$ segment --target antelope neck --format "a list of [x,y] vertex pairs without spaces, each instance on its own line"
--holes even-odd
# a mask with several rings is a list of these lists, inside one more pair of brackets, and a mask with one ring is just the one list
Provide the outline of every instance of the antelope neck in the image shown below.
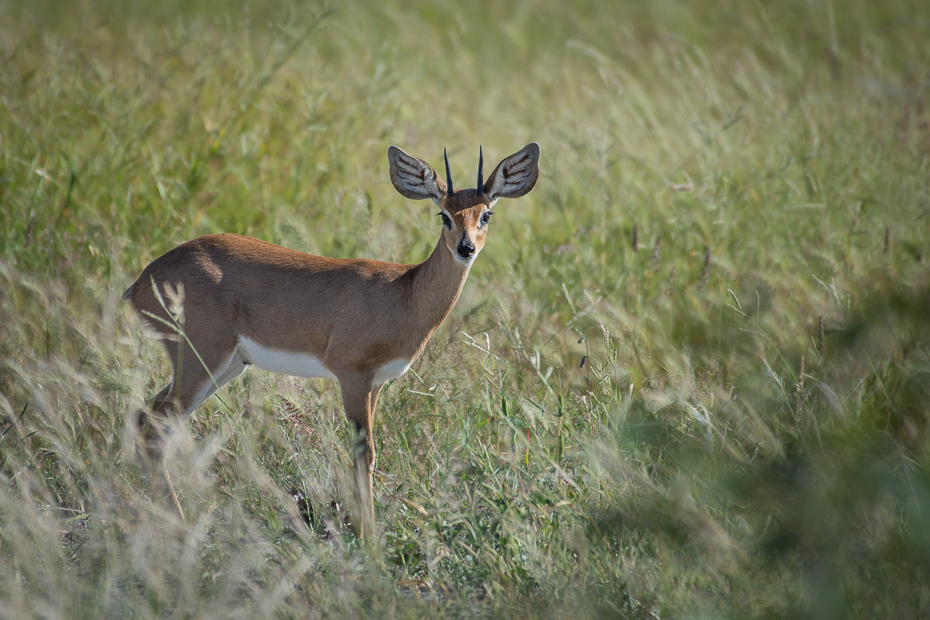
[[454,306],[470,271],[470,264],[464,265],[454,257],[446,246],[445,241],[442,236],[428,259],[416,267],[413,279],[413,298],[425,301],[414,305],[418,310],[418,319],[430,327],[430,331],[439,325],[446,317]]

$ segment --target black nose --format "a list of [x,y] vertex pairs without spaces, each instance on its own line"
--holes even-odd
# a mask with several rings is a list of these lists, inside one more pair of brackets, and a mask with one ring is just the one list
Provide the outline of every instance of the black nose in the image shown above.
[[457,252],[462,258],[467,259],[473,255],[475,251],[475,246],[467,236],[464,235],[457,248]]

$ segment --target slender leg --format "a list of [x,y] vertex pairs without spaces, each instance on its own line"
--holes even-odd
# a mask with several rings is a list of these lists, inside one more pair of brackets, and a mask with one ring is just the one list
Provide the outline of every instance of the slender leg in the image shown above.
[[[138,415],[138,423],[142,443],[141,460],[151,484],[153,496],[160,494],[157,471],[161,471],[169,494],[182,519],[185,520],[184,512],[164,461],[168,455],[162,444],[167,419],[190,413],[194,408],[211,395],[220,387],[243,372],[246,367],[235,353],[234,341],[231,352],[214,349],[212,355],[201,354],[199,360],[189,345],[185,344],[179,357],[177,342],[165,340],[164,344],[174,365],[175,375],[171,384],[159,392],[152,401],[151,416],[142,410]],[[209,371],[204,367],[204,363],[209,366]]]
[[[178,341],[166,339],[162,341],[174,369],[173,381],[154,397],[149,410],[141,410],[136,414],[141,443],[140,458],[151,481],[156,479],[154,468],[160,464],[165,456],[162,441],[170,419],[186,415],[223,385],[243,372],[246,367],[235,354],[235,340],[230,338],[220,340],[216,334],[207,334],[215,338],[212,342],[227,342],[227,347],[214,347],[208,351],[201,351],[199,359],[187,342],[179,350]],[[204,362],[210,368],[209,373],[204,366]]]
[[[163,419],[171,415],[187,415],[220,387],[242,373],[246,367],[235,353],[236,349],[236,337],[221,330],[208,328],[201,330],[200,342],[211,343],[211,347],[199,347],[197,352],[185,341],[181,348],[176,339],[163,339],[162,343],[172,364],[174,375],[172,382],[154,397],[151,406],[152,418]],[[145,422],[140,419],[140,428]]]
[[372,387],[370,394],[370,414],[373,422],[374,416],[376,411],[379,398],[383,385],[382,384]]
[[373,475],[375,459],[375,455],[373,435],[373,425],[376,409],[382,386],[378,385],[371,388],[369,395],[369,412],[367,422],[366,436],[367,454],[370,455],[367,461],[367,470],[368,506],[372,527],[371,531],[372,535],[372,540],[377,540],[377,532],[374,525],[373,486]]
[[354,375],[339,377],[339,381],[345,410],[349,422],[354,424],[356,432],[356,443],[354,451],[354,470],[356,501],[356,532],[361,539],[376,540],[372,486],[372,476],[374,460],[374,448],[372,430],[372,395],[377,393],[372,388],[370,379]]
[[163,421],[169,416],[168,412],[173,408],[173,382],[161,390],[158,394],[154,396],[149,407],[137,410],[134,415],[136,427],[139,434],[140,443],[138,455],[144,467],[148,470],[152,462],[157,462],[159,455],[160,436],[159,427],[164,425]]
[[166,455],[163,449],[163,438],[167,425],[167,420],[175,415],[174,379],[170,384],[164,388],[152,399],[150,407],[141,409],[136,412],[136,423],[139,434],[139,443],[137,447],[137,455],[148,483],[153,500],[159,503],[171,498],[183,521],[185,517],[176,493],[167,471],[163,466],[163,459]]

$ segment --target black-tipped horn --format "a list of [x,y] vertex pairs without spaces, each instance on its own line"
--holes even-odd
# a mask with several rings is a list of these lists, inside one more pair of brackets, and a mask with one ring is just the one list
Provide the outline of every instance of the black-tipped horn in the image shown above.
[[483,190],[483,150],[481,146],[479,146],[479,161],[477,181],[477,194],[481,194]]
[[449,162],[446,149],[444,147],[444,155],[446,171],[447,181],[447,195],[451,197],[453,194],[453,184],[450,169]]

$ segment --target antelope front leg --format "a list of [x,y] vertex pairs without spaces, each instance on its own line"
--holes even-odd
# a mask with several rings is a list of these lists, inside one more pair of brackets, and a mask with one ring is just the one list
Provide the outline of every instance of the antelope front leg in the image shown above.
[[354,448],[354,468],[356,508],[353,512],[356,532],[359,537],[372,541],[376,540],[372,485],[372,475],[375,455],[372,430],[373,422],[373,406],[376,402],[380,387],[372,388],[370,381],[355,377],[350,378],[340,378],[340,384],[344,406],[347,418],[354,425],[356,433],[356,442]]

